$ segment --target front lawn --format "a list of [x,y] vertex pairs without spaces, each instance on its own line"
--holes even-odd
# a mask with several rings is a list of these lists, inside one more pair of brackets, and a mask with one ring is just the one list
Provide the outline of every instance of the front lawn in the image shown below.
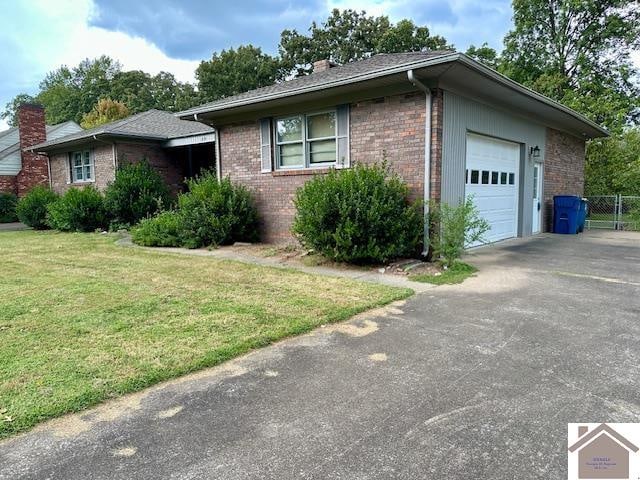
[[2,272],[0,285],[0,438],[24,430],[45,419],[86,408],[105,399],[140,389],[163,380],[216,364],[254,348],[266,345],[280,338],[308,331],[321,324],[343,320],[359,312],[410,295],[409,290],[214,259],[120,247],[114,244],[114,236],[23,231],[0,233],[0,254]]

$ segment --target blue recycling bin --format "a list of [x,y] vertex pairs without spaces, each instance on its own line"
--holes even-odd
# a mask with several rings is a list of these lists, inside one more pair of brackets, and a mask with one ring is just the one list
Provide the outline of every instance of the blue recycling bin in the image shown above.
[[561,196],[554,196],[554,225],[553,232],[559,234],[577,234],[579,230],[579,222],[580,210],[582,201],[580,197],[576,196],[563,195]]
[[588,200],[585,198],[581,198],[580,209],[579,207],[578,224],[578,232],[581,233],[584,231],[586,219],[588,212]]

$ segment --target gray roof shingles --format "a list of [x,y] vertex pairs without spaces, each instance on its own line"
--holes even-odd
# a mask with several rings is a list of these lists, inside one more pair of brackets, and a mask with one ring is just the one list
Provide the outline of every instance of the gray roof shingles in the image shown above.
[[161,141],[193,135],[212,133],[215,129],[199,122],[182,120],[169,112],[153,109],[113,122],[90,129],[36,145],[30,149],[35,150],[65,144],[79,140],[88,139],[94,136],[110,135],[123,137],[144,138]]
[[323,71],[314,73],[235,95],[211,102],[175,114],[182,117],[211,109],[217,109],[226,105],[242,101],[258,100],[266,96],[289,93],[299,89],[308,88],[321,88],[337,81],[348,80],[398,67],[406,66],[456,53],[450,50],[442,50],[438,51],[415,52],[386,54],[378,54],[363,60],[352,62]]

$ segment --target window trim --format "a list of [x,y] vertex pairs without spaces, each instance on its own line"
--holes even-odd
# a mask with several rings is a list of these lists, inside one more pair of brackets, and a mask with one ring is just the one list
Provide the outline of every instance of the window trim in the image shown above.
[[[275,170],[299,170],[329,168],[338,166],[338,115],[337,108],[322,110],[283,116],[274,118],[273,127]],[[330,136],[311,138],[308,135],[308,118],[328,113],[332,113],[334,117],[334,135]],[[312,142],[333,140],[335,145],[335,160],[330,162],[311,162],[311,153],[310,146]],[[291,141],[279,141],[278,136],[278,122],[284,120],[292,118],[301,118],[301,140]],[[303,160],[302,165],[291,166],[281,165],[280,145],[298,144],[302,143],[302,152]]]
[[[69,176],[69,183],[72,184],[95,183],[95,165],[93,149],[84,149],[82,150],[76,150],[69,152],[68,156]],[[83,174],[83,178],[81,179],[76,178],[75,168],[77,168],[74,163],[74,157],[76,154],[80,154],[82,159],[82,163],[81,165]],[[91,172],[91,177],[86,179],[84,174],[86,166],[90,166]],[[84,164],[85,153],[88,153],[88,163]]]

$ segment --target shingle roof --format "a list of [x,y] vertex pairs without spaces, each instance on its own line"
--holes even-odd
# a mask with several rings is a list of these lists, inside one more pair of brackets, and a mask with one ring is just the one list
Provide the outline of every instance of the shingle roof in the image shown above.
[[360,77],[402,66],[407,66],[440,57],[444,57],[456,53],[450,50],[400,53],[386,54],[378,54],[363,60],[352,62],[326,70],[257,89],[204,104],[175,114],[182,117],[209,110],[213,110],[243,101],[259,100],[266,96],[282,94],[282,95],[293,94],[297,89],[324,88],[338,81],[343,81]]
[[[14,153],[20,150],[19,136],[18,127],[12,127],[4,131],[0,132],[0,138],[8,136],[10,134],[15,135],[16,141],[0,151],[0,159],[12,153]],[[82,128],[73,121],[68,121],[53,125],[45,125],[47,138],[52,137],[52,141],[60,137],[56,137],[56,132],[71,125],[76,127],[78,129]]]
[[159,141],[213,132],[213,128],[199,122],[182,120],[169,112],[152,109],[147,111],[113,122],[33,146],[31,150],[42,150],[52,147],[98,136],[113,136],[150,139]]

